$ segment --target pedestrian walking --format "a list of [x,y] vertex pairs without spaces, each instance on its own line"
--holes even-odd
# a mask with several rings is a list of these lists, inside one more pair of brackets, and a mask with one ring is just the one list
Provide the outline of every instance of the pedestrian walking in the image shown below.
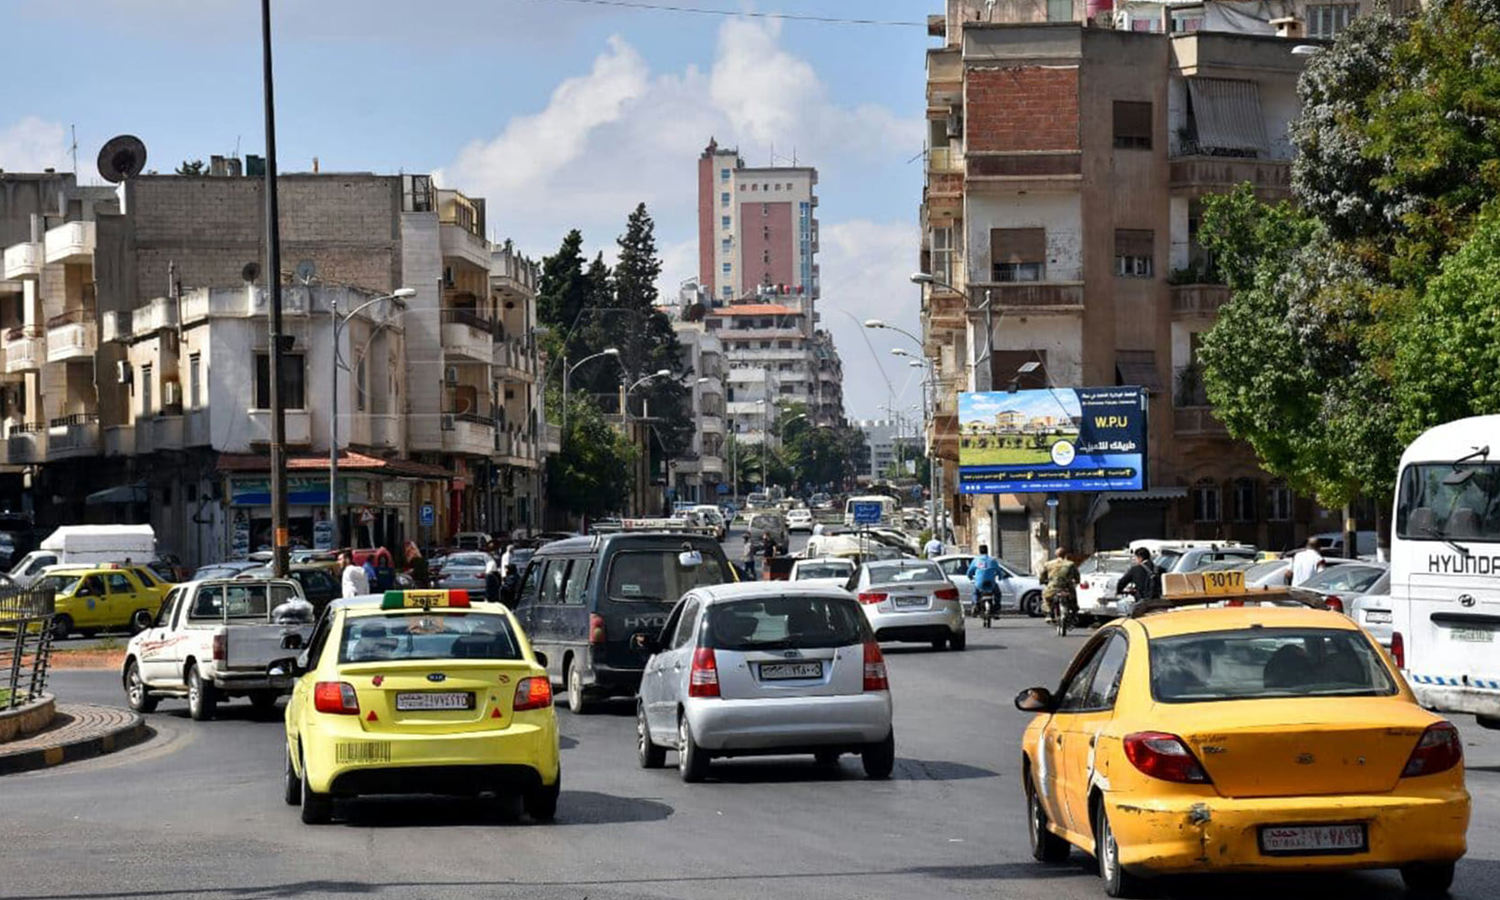
[[1320,550],[1320,541],[1315,537],[1309,537],[1304,548],[1293,557],[1291,569],[1291,586],[1296,587],[1302,585],[1320,571],[1324,566],[1324,560]]
[[354,564],[350,552],[345,550],[339,552],[338,561],[341,572],[341,591],[342,597],[347,598],[370,594],[370,586],[369,579],[363,567]]
[[486,562],[484,581],[484,587],[485,601],[493,603],[501,602],[502,586],[502,579],[498,565],[491,556]]
[[421,589],[430,588],[430,570],[427,561],[414,541],[406,541],[405,556],[408,569],[415,587]]
[[505,573],[502,579],[500,593],[501,602],[508,607],[514,608],[517,604],[520,586],[520,576],[516,564],[508,564],[505,568]]
[[747,531],[744,537],[744,547],[741,557],[741,567],[745,570],[748,580],[756,580],[756,544],[751,533]]
[[934,533],[924,547],[924,552],[927,559],[933,560],[942,555],[945,549],[942,541]]

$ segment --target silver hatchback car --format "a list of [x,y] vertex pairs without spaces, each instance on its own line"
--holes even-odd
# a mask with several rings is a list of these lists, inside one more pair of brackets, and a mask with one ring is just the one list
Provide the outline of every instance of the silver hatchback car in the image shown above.
[[878,641],[930,642],[935,650],[950,646],[955,650],[964,650],[966,646],[966,630],[959,590],[934,562],[912,559],[866,561],[851,577],[846,589],[857,598],[866,615]]
[[676,749],[683,781],[703,780],[713,757],[811,753],[823,764],[835,764],[842,753],[859,753],[867,778],[887,778],[894,767],[892,708],[884,659],[858,604],[840,588],[769,582],[731,584],[693,589],[680,599],[658,638],[652,640],[638,698],[637,745],[639,763],[647,769],[664,766],[666,749]]

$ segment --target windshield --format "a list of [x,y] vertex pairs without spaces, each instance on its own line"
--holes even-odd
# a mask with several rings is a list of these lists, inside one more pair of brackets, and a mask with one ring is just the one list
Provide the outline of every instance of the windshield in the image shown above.
[[1401,474],[1396,517],[1396,530],[1399,537],[1411,540],[1439,540],[1448,538],[1484,542],[1500,542],[1500,463],[1464,462],[1456,465],[1448,463],[1429,463],[1409,465]]
[[1157,702],[1174,703],[1309,696],[1371,696],[1396,694],[1395,680],[1361,632],[1341,629],[1256,629],[1214,632],[1150,639],[1149,650],[1152,693]]
[[706,637],[710,646],[715,649],[742,651],[761,649],[807,649],[841,647],[862,643],[864,615],[852,600],[824,597],[790,596],[760,598],[711,605],[709,609]]
[[779,516],[769,515],[755,515],[750,522],[750,528],[753,530],[778,530],[781,526],[782,520]]
[[915,563],[910,565],[894,566],[870,566],[869,571],[869,583],[873,585],[910,583],[934,581],[945,581],[946,577],[936,565],[931,563]]
[[682,566],[679,557],[681,548],[664,548],[657,550],[623,551],[612,556],[607,583],[607,594],[612,600],[634,602],[675,602],[685,593],[695,588],[727,583],[733,580],[726,566],[715,557],[704,552],[701,565],[689,568]]
[[798,564],[794,573],[796,580],[836,578],[846,579],[853,571],[853,564],[824,563]]
[[522,658],[518,643],[505,616],[492,614],[446,612],[363,616],[346,620],[340,646],[340,663],[436,659],[491,660],[517,660]]
[[1385,574],[1386,570],[1378,567],[1344,564],[1328,568],[1312,576],[1299,587],[1320,591],[1340,591],[1358,593],[1364,593]]

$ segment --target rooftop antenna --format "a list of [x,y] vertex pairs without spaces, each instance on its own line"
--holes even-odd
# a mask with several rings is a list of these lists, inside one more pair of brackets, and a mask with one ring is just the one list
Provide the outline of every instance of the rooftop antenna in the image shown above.
[[71,144],[70,151],[72,163],[72,170],[75,176],[75,181],[78,174],[77,152],[78,146],[76,135],[76,125],[70,125],[71,139]]

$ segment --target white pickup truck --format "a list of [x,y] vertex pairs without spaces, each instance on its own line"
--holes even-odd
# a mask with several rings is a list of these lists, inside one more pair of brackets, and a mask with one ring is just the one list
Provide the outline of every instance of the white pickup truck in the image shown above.
[[278,696],[290,691],[292,679],[284,674],[269,674],[271,663],[295,655],[304,646],[313,626],[313,613],[297,582],[290,580],[217,580],[191,581],[173,587],[164,600],[154,624],[129,640],[121,677],[131,709],[149,714],[163,697],[187,698],[193,720],[210,719],[221,699],[247,695],[258,711],[270,711]]

